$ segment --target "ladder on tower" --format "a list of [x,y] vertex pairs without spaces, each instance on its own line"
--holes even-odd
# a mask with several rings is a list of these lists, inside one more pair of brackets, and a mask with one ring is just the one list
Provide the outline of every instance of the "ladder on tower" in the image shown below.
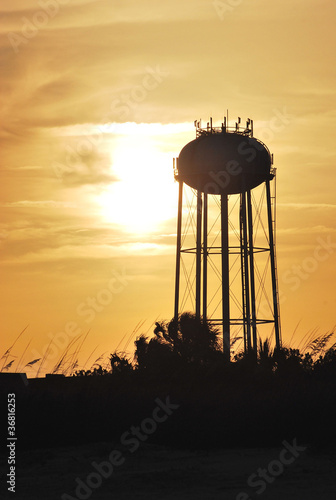
[[274,191],[270,198],[271,202],[272,226],[273,235],[274,249],[274,266],[276,286],[276,294],[277,310],[278,312],[277,317],[279,325],[280,337],[281,338],[280,310],[279,284],[278,275],[277,257],[276,252],[276,168],[273,168],[272,171],[274,178]]

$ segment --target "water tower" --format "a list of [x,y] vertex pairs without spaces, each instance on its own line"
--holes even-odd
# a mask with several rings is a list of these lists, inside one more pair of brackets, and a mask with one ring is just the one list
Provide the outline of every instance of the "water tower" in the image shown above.
[[[229,360],[233,330],[236,337],[243,339],[245,352],[249,351],[256,352],[260,331],[267,325],[270,330],[267,338],[274,337],[276,348],[281,346],[275,241],[275,188],[273,158],[265,144],[253,136],[253,120],[248,119],[244,128],[239,117],[234,126],[230,126],[226,117],[220,127],[214,127],[211,119],[203,129],[201,122],[195,121],[196,139],[190,142],[182,149],[178,158],[174,159],[174,175],[179,184],[174,318],[184,311],[192,309],[196,316],[221,326],[223,335],[223,352]],[[186,309],[186,297],[191,302]],[[184,261],[191,258],[189,265]],[[254,198],[257,191],[259,199]]]

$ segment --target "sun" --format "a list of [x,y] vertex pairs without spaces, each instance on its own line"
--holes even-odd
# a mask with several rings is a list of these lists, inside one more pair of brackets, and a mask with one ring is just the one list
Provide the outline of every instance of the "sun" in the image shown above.
[[174,217],[176,213],[176,185],[173,178],[172,159],[172,154],[163,152],[158,149],[153,138],[144,134],[133,134],[119,136],[118,142],[112,153],[112,171],[118,180],[112,184],[100,195],[98,203],[101,207],[101,212],[104,218],[108,221],[122,226],[124,230],[133,233],[148,233],[156,231],[162,222]]

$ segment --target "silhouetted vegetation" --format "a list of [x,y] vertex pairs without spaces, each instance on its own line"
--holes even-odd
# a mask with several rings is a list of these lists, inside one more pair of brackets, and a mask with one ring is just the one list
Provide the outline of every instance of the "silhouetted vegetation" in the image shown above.
[[258,352],[234,352],[231,363],[226,362],[221,349],[219,332],[214,326],[196,319],[191,313],[184,313],[176,321],[156,322],[152,337],[141,335],[136,338],[133,360],[120,351],[110,354],[108,364],[103,365],[98,357],[92,368],[74,371],[71,376],[30,379],[28,385],[16,388],[20,397],[18,416],[23,446],[75,443],[100,440],[109,441],[117,440],[125,430],[151,415],[157,396],[164,400],[168,395],[172,402],[180,405],[179,409],[150,437],[150,441],[172,446],[197,448],[204,447],[254,446],[277,445],[284,439],[296,439],[316,445],[336,443],[336,344],[332,344],[333,333],[318,337],[308,344],[306,352],[286,346],[279,350],[272,348],[269,340],[259,341]]
[[[312,376],[323,373],[335,374],[336,362],[336,344],[327,347],[334,334],[333,332],[320,336],[307,345],[308,352],[303,353],[298,349],[283,347],[277,350],[272,348],[269,339],[263,341],[259,338],[257,354],[253,351],[247,352],[241,351],[236,353],[232,350],[232,362],[228,364],[224,358],[218,328],[202,320],[198,320],[192,313],[182,313],[177,320],[156,322],[152,338],[142,334],[135,341],[134,361],[130,360],[125,354],[118,352],[111,353],[109,358],[110,370],[98,365],[93,369],[76,371],[75,376],[112,375],[140,374],[144,377],[173,378],[177,371],[183,371],[185,375],[188,371],[193,374],[197,371],[210,378],[214,373],[222,371],[237,377],[242,376],[248,371],[249,375],[259,374],[285,377],[290,376],[308,375]],[[232,348],[235,343],[237,339],[233,339]]]
[[142,334],[135,342],[136,347],[135,354],[136,363],[135,369],[156,372],[154,371],[170,370],[190,366],[207,366],[216,361],[220,354],[219,339],[219,330],[207,322],[199,321],[193,314],[187,313],[183,313],[177,320],[173,319],[168,323],[164,322],[158,322],[155,324],[154,337],[149,340]]

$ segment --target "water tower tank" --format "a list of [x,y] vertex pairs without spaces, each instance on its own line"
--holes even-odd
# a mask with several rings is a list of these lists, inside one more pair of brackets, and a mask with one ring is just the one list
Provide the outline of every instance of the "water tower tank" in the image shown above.
[[211,127],[210,129],[201,131],[200,135],[194,140],[190,142],[181,150],[178,160],[178,169],[177,178],[191,187],[210,194],[238,194],[254,188],[266,180],[272,178],[271,171],[272,158],[270,152],[262,142],[251,136],[250,130],[243,132],[235,131],[230,133],[226,128],[216,129]]

